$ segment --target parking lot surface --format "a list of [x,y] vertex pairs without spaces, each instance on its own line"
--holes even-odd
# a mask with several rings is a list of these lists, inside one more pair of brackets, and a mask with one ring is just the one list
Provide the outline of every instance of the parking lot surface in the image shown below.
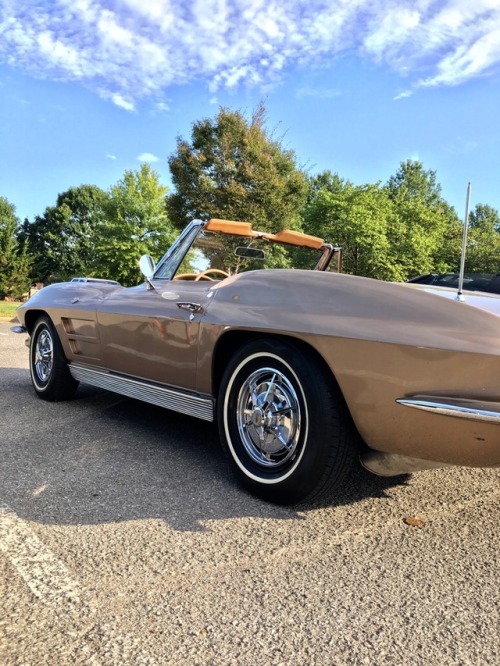
[[496,665],[500,663],[499,563],[500,470],[448,468],[396,479],[380,479],[358,469],[328,505],[300,509],[277,507],[253,498],[236,486],[220,451],[215,426],[96,389],[81,387],[73,401],[49,404],[38,399],[31,388],[24,337],[10,332],[10,323],[3,321],[0,325],[0,657],[2,666],[54,664],[290,665],[377,664]]

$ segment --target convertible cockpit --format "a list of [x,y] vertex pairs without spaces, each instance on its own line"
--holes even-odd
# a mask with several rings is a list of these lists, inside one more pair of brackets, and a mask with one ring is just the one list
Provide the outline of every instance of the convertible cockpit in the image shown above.
[[[294,268],[314,270],[340,270],[340,248],[332,246],[320,238],[288,229],[280,231],[275,234],[253,230],[251,223],[215,219],[211,219],[207,222],[196,220],[192,222],[174,245],[147,277],[162,279],[190,281],[208,281],[221,280],[238,273],[254,270],[270,268]],[[337,261],[331,261],[335,256]]]

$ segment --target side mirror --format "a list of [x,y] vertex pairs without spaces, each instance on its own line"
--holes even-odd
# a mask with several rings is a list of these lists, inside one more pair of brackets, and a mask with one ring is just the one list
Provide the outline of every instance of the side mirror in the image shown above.
[[139,265],[141,272],[145,278],[147,289],[150,290],[155,289],[150,279],[153,277],[155,270],[155,263],[150,255],[144,255],[140,257]]
[[144,277],[148,280],[153,277],[155,270],[155,263],[150,255],[143,255],[140,259],[139,264],[140,270]]

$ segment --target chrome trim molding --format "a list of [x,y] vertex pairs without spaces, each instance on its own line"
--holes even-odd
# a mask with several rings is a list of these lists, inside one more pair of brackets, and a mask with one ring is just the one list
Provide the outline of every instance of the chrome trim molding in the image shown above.
[[214,421],[214,405],[212,398],[204,398],[193,394],[151,383],[112,373],[108,371],[71,363],[69,369],[74,379],[85,383],[168,409],[207,421]]
[[492,423],[500,425],[500,402],[486,402],[466,399],[425,396],[416,396],[409,398],[400,398],[395,401],[399,404],[426,411],[432,413]]
[[26,333],[27,331],[26,327],[23,325],[22,325],[11,326],[10,330],[15,333]]

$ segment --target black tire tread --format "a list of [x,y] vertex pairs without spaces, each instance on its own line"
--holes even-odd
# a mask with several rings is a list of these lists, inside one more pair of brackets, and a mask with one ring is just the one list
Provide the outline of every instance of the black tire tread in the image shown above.
[[319,503],[331,497],[334,492],[346,477],[356,459],[359,446],[359,438],[344,400],[339,388],[334,384],[332,376],[326,376],[326,371],[318,366],[318,371],[322,373],[325,388],[325,401],[329,403],[330,409],[323,410],[324,419],[330,418],[330,423],[325,423],[325,430],[333,435],[337,432],[337,437],[331,437],[339,440],[339,446],[330,447],[324,469],[323,475],[313,491],[302,500],[299,504]]

